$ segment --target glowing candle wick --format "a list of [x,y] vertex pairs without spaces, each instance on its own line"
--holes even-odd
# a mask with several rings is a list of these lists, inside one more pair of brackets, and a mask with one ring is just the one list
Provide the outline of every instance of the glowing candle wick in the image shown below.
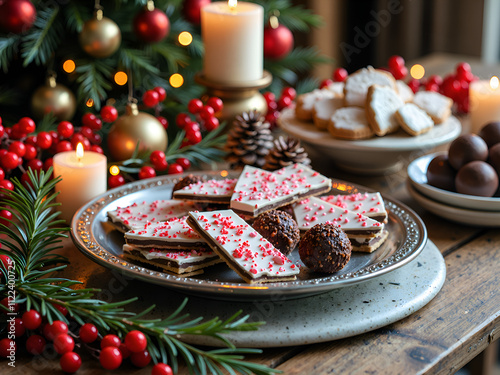
[[237,6],[237,0],[228,0],[228,5],[231,10],[235,10]]
[[499,78],[495,76],[493,76],[490,80],[490,85],[491,89],[496,90],[499,86]]
[[81,161],[84,155],[84,149],[82,143],[78,143],[76,149],[76,155],[78,163],[81,163]]

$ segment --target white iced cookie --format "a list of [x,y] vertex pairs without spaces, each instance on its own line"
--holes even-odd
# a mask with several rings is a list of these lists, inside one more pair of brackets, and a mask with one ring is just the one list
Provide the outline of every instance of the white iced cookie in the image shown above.
[[334,92],[325,88],[323,89],[316,89],[310,92],[299,95],[297,99],[295,110],[295,115],[297,119],[305,121],[312,121],[313,115],[313,107],[315,102],[321,99],[331,98],[335,96]]
[[351,140],[361,139],[365,139],[373,137],[374,133],[369,124],[367,119],[365,109],[358,107],[345,107],[337,110],[330,118],[327,128],[331,135],[336,138]]
[[365,107],[366,99],[369,87],[373,85],[387,86],[395,90],[396,88],[396,83],[394,78],[390,73],[380,70],[374,69],[372,66],[367,68],[363,68],[348,76],[345,82],[344,93],[345,106],[352,106]]
[[343,98],[339,97],[329,98],[321,99],[315,102],[313,106],[313,122],[317,128],[323,130],[327,129],[328,124],[332,115],[338,109],[343,107]]
[[406,131],[409,135],[416,136],[427,132],[434,127],[434,122],[430,116],[423,110],[416,105],[412,103],[407,103],[399,108],[396,113],[396,118],[400,125],[402,129]]
[[439,93],[431,91],[420,91],[415,94],[413,102],[415,104],[425,111],[433,120],[436,125],[445,121],[446,121],[451,114],[452,104],[453,106],[453,100]]
[[399,124],[395,116],[396,111],[405,104],[394,89],[387,86],[373,85],[369,88],[366,100],[366,113],[368,121],[372,129],[377,136],[383,136],[394,132],[399,129]]
[[413,101],[414,95],[413,91],[405,82],[401,80],[397,80],[396,83],[397,91],[402,100],[406,103],[411,102]]

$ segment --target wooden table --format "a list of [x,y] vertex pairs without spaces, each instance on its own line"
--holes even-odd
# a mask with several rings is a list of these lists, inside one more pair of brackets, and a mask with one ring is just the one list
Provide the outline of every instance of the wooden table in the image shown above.
[[[495,356],[495,342],[500,335],[500,231],[496,228],[492,229],[455,224],[425,211],[410,196],[406,188],[406,169],[391,175],[377,177],[355,176],[336,169],[327,162],[318,159],[313,162],[314,168],[330,177],[343,179],[375,189],[406,204],[419,214],[427,226],[429,239],[438,247],[444,257],[447,270],[446,281],[437,296],[419,311],[393,324],[362,335],[330,342],[317,344],[264,350],[262,355],[248,357],[249,360],[265,364],[290,374],[452,374],[471,361],[473,373],[489,375],[488,364],[493,363]],[[128,297],[130,291],[148,287],[146,283],[130,280],[123,282],[115,278],[105,269],[93,263],[76,250],[71,242],[67,241],[63,252],[73,260],[66,273],[91,286],[97,285],[104,289],[103,298],[110,296],[119,300]],[[34,374],[61,373],[55,355],[42,360],[33,360],[29,357],[18,358],[16,369],[3,368],[4,362],[0,362],[0,374]],[[461,58],[438,55],[421,62],[426,66],[434,66],[435,71],[442,74],[450,71]],[[96,360],[84,357],[84,364],[77,374],[100,374],[105,373]],[[111,373],[118,374],[150,374],[150,368],[140,370],[127,366]],[[161,296],[161,287],[153,287],[151,293],[158,292]]]

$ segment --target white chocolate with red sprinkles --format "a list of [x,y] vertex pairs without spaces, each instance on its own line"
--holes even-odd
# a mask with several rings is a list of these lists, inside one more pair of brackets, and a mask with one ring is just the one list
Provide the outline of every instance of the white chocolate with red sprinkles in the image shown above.
[[125,233],[124,237],[127,244],[143,248],[152,248],[171,249],[208,247],[206,241],[186,223],[186,217],[174,218],[164,222],[148,222],[140,227],[136,227]]
[[125,207],[120,207],[107,213],[108,218],[115,227],[120,231],[125,232],[137,226],[142,226],[149,222],[156,222],[165,221],[173,218],[185,216],[188,212],[196,209],[196,202],[173,200],[156,200],[152,202],[137,202]]
[[384,224],[369,218],[367,216],[336,206],[316,197],[312,197],[301,201],[293,206],[294,214],[297,223],[301,231],[306,231],[317,224],[324,223],[335,225],[345,231],[348,236],[374,237],[380,233],[384,228]]
[[235,187],[237,179],[212,179],[207,181],[201,181],[197,183],[188,185],[182,189],[173,192],[173,198],[178,199],[183,199],[196,200],[197,202],[220,203],[229,203]]
[[360,213],[381,222],[387,222],[387,213],[384,202],[380,193],[378,191],[373,193],[357,193],[346,195],[338,194],[340,195],[330,195],[319,197],[324,201],[335,205],[353,212]]
[[316,195],[330,190],[331,186],[331,180],[326,177],[302,164],[294,164],[273,172],[266,171],[255,167],[245,166],[234,189],[234,192],[231,199],[230,208],[240,213],[255,217],[260,213],[286,205],[308,196]]
[[298,266],[291,261],[235,213],[231,209],[207,212],[190,212],[187,222],[204,237],[215,252],[244,280],[248,283],[260,283],[280,281],[290,281],[295,280],[300,271]]

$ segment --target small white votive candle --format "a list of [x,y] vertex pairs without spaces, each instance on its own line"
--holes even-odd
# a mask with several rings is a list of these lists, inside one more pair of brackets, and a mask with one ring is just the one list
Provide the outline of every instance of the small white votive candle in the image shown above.
[[78,209],[93,198],[103,193],[107,190],[107,161],[106,156],[95,152],[87,151],[83,152],[83,146],[79,144],[76,151],[69,151],[56,154],[53,158],[54,177],[61,176],[62,180],[56,184],[55,190],[58,194],[55,201],[62,204],[58,209],[61,213],[60,217],[69,224]]
[[495,76],[488,81],[483,80],[471,82],[469,88],[470,107],[469,114],[470,112],[471,133],[477,134],[483,126],[490,122],[496,121],[500,121],[500,94],[499,79]]

